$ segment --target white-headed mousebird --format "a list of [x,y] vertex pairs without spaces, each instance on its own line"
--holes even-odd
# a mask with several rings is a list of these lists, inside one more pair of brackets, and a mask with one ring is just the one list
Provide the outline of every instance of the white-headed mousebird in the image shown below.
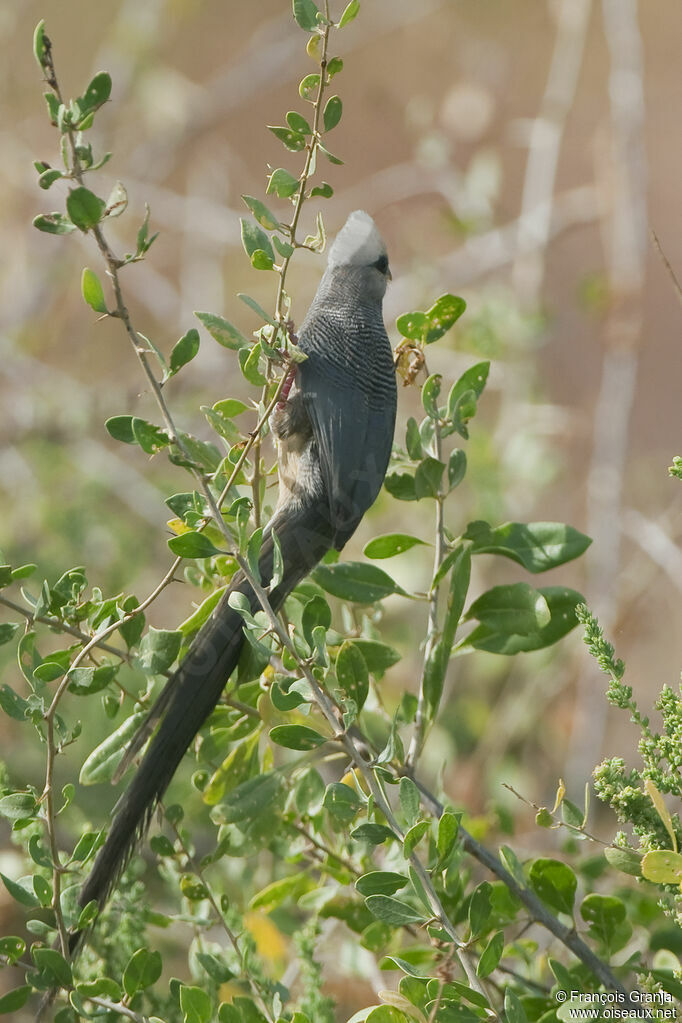
[[[392,354],[382,317],[382,301],[390,275],[386,248],[371,217],[363,211],[352,212],[330,249],[327,268],[299,333],[299,348],[308,358],[298,364],[290,393],[273,415],[271,424],[279,449],[280,492],[274,514],[264,534],[259,563],[261,582],[267,588],[273,571],[273,530],[280,544],[283,566],[281,581],[268,594],[273,610],[279,609],[290,592],[331,548],[342,549],[379,493],[388,464],[394,432],[397,394]],[[236,575],[157,700],[124,762],[127,766],[156,726],[156,730],[129,786],[117,804],[109,833],[78,896],[81,907],[94,900],[102,907],[148,826],[152,815],[195,736],[214,709],[238,661],[244,642],[242,617],[229,605],[229,596],[237,590],[247,598],[254,614],[261,604],[241,572]],[[71,935],[71,948],[75,953],[83,934],[77,931]]]

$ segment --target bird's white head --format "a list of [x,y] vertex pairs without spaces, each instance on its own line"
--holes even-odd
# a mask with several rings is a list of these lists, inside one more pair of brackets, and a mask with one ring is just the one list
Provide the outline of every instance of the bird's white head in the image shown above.
[[349,266],[353,267],[374,266],[381,260],[388,266],[386,246],[372,218],[365,211],[357,210],[349,215],[344,226],[338,234],[329,252],[328,259],[328,267]]

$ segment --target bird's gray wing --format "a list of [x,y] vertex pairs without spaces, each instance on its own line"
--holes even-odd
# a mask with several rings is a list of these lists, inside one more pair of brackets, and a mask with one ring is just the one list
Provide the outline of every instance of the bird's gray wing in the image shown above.
[[339,324],[316,320],[301,336],[301,346],[308,357],[299,367],[299,384],[313,431],[322,475],[326,489],[335,547],[340,550],[354,531],[368,507],[373,503],[381,487],[390,455],[395,419],[395,386],[389,346],[383,327],[379,337],[368,336],[356,325],[349,330]]

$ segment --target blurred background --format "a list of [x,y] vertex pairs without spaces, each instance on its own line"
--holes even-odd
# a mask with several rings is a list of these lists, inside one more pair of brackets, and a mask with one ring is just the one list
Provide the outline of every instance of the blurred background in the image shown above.
[[[666,469],[682,448],[679,393],[682,377],[680,296],[650,234],[653,228],[670,265],[682,278],[680,4],[675,0],[639,5],[633,0],[486,0],[374,0],[333,41],[346,66],[334,82],[345,112],[328,143],[345,164],[320,168],[336,193],[322,208],[330,236],[358,206],[372,213],[388,243],[394,280],[384,306],[392,342],[399,313],[428,306],[446,290],[464,296],[469,308],[453,332],[428,352],[430,369],[454,378],[476,360],[491,358],[490,379],[468,442],[469,475],[448,504],[448,526],[458,534],[470,519],[565,520],[595,540],[585,557],[537,582],[570,585],[584,593],[628,667],[627,680],[647,712],[664,682],[676,686],[682,662],[679,610],[682,575],[680,485]],[[114,154],[97,179],[101,195],[120,178],[129,192],[129,210],[107,229],[116,252],[131,251],[148,202],[152,229],[161,231],[147,261],[123,271],[136,324],[166,354],[202,309],[225,315],[248,335],[260,325],[235,294],[245,290],[271,309],[275,277],[251,270],[238,236],[243,192],[263,198],[268,166],[301,167],[265,128],[305,105],[298,95],[298,80],[314,70],[286,0],[241,4],[207,0],[62,1],[57,7],[26,1],[0,6],[1,74],[5,113],[0,130],[0,500],[0,548],[13,565],[32,560],[51,581],[76,563],[106,592],[148,593],[167,569],[165,496],[187,487],[183,472],[110,439],[102,423],[112,415],[156,416],[119,323],[97,320],[79,295],[82,266],[102,271],[90,238],[44,236],[30,226],[35,214],[63,208],[65,184],[40,192],[32,160],[59,165],[57,132],[47,123],[40,72],[30,52],[33,27],[45,16],[63,92],[77,96],[99,69],[111,72],[114,91],[90,134],[96,150]],[[606,754],[634,758],[637,733],[603,699],[605,683],[575,631],[555,649],[509,659],[479,654],[452,663],[445,711],[428,747],[427,774],[444,769],[444,788],[473,815],[512,808],[520,843],[539,844],[531,813],[500,787],[504,780],[538,803],[549,801],[561,775],[578,803],[593,766]],[[245,393],[231,354],[203,334],[200,354],[165,391],[181,427],[209,440],[212,434],[198,406]],[[386,603],[385,629],[405,658],[385,679],[390,693],[417,688],[423,622],[397,599]],[[402,529],[429,537],[431,523],[414,521],[414,507],[382,496],[344,555],[358,558],[369,535]],[[289,276],[295,321],[300,323],[321,273],[322,260],[301,252]],[[39,782],[42,768],[17,747],[10,718],[0,718],[0,749],[14,776]],[[154,605],[150,622],[170,628],[188,616],[191,588],[173,587]],[[527,578],[519,567],[479,557],[475,588]],[[398,580],[426,586],[429,567],[406,555],[384,565]],[[401,389],[397,440],[420,404],[416,388]],[[4,677],[19,688],[13,652],[2,647]],[[304,210],[310,230],[318,208],[312,200]]]

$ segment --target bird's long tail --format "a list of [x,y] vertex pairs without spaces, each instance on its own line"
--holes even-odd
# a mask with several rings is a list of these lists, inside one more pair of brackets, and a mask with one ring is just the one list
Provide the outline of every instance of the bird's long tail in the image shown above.
[[[79,894],[79,902],[82,907],[95,900],[101,908],[130,858],[137,842],[146,831],[155,807],[163,795],[191,742],[216,705],[228,679],[237,664],[244,640],[241,616],[229,604],[229,595],[238,591],[247,597],[253,614],[260,609],[260,604],[251,586],[240,571],[192,643],[187,654],[158,698],[162,708],[160,715],[152,708],[148,721],[155,721],[160,716],[161,722],[127,790],[119,801],[109,833]],[[309,572],[331,546],[329,518],[321,501],[297,508],[287,508],[275,517],[262,545],[259,566],[261,579],[265,587],[272,576],[273,556],[272,531],[276,532],[282,553],[283,571],[281,582],[269,593],[270,604],[277,611],[292,588]],[[82,938],[82,931],[71,936],[71,951],[76,952]]]

